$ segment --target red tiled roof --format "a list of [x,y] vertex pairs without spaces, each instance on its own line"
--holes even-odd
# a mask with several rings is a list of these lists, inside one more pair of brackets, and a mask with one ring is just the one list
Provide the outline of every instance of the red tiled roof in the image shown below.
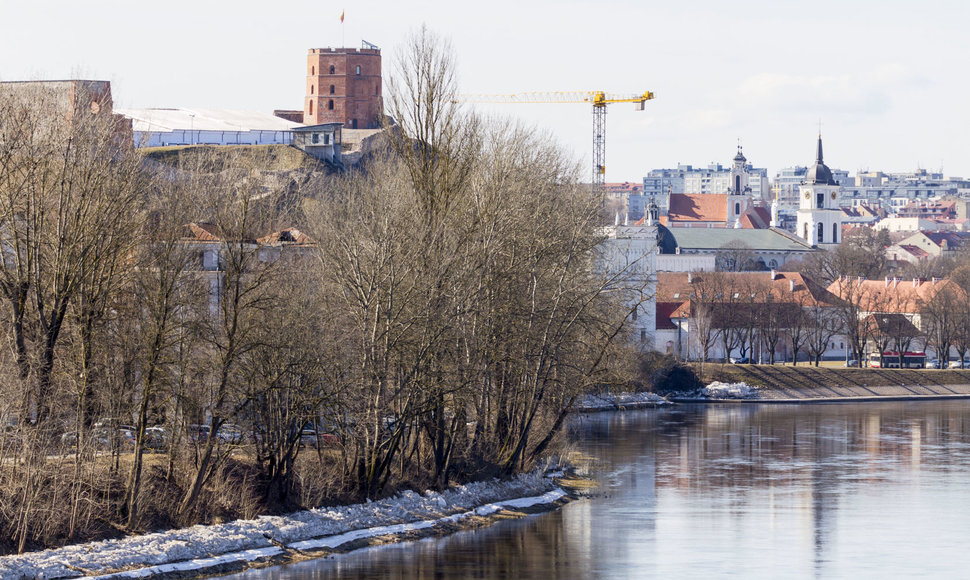
[[217,241],[221,241],[222,237],[221,229],[217,225],[209,223],[197,223],[193,222],[186,225],[187,231],[185,237],[200,241],[210,242]]
[[[796,302],[804,306],[825,305],[835,302],[833,294],[798,272],[776,272],[773,281],[770,272],[695,272],[690,274],[692,282],[688,284],[688,273],[676,272],[657,272],[657,302],[676,302],[690,300],[690,295],[698,287],[702,287],[706,277],[716,276],[728,287],[735,286],[734,290],[738,290],[742,285],[753,290],[757,287],[763,291],[770,287],[771,294],[776,302]],[[791,289],[794,281],[794,290]]]
[[771,217],[768,209],[761,207],[752,207],[744,214],[740,218],[741,227],[747,229],[767,229],[770,225]]
[[266,245],[295,244],[306,245],[316,243],[308,235],[295,228],[287,228],[257,239],[258,243]]
[[725,222],[727,218],[727,194],[670,194],[668,216],[670,221],[698,221]]
[[930,254],[917,246],[911,245],[901,245],[898,247],[909,253],[913,256],[921,259],[926,258],[930,256]]
[[863,311],[870,311],[904,313],[919,313],[923,305],[929,302],[944,288],[949,288],[961,295],[962,291],[957,284],[948,279],[930,281],[894,279],[890,278],[883,280],[861,280],[854,278],[845,278],[834,281],[827,290],[838,297],[856,297],[861,305]]

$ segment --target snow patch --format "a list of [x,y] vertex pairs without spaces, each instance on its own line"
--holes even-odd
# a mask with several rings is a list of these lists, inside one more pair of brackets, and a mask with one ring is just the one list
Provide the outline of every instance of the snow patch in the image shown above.
[[615,394],[611,393],[597,394],[588,394],[574,403],[573,409],[579,411],[588,411],[614,409],[630,406],[631,407],[661,405],[668,404],[668,401],[659,395],[652,393],[640,392],[642,393],[623,393]]
[[761,397],[758,389],[743,382],[733,383],[725,383],[716,381],[694,392],[694,398],[709,399],[755,399]]
[[107,578],[136,578],[156,574],[195,570],[235,561],[248,561],[275,556],[283,552],[279,544],[296,549],[310,549],[314,547],[335,547],[360,538],[407,532],[474,515],[487,515],[505,507],[516,508],[552,503],[566,495],[539,472],[504,481],[495,480],[456,486],[440,493],[429,491],[424,494],[406,491],[388,499],[346,506],[323,507],[282,516],[267,516],[208,526],[197,525],[189,528],[104,541],[0,558],[0,579],[71,578],[100,574]]

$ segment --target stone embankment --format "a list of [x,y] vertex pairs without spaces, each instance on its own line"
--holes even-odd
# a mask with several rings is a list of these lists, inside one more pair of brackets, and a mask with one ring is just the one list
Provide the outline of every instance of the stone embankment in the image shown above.
[[767,403],[839,402],[860,401],[885,401],[970,398],[970,370],[919,370],[832,368],[753,365],[705,365],[702,371],[707,377],[729,384],[743,384],[753,388],[753,392],[743,397],[710,397],[690,395],[670,398],[675,401],[722,400]]

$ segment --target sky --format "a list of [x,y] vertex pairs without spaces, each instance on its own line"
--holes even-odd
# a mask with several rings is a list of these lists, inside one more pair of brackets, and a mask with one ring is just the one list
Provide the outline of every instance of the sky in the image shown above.
[[[970,3],[960,0],[814,0],[688,0],[656,2],[645,0],[496,0],[486,3],[416,0],[264,1],[0,0],[0,80],[85,78],[111,81],[115,107],[173,107],[259,110],[302,109],[307,48],[360,46],[363,39],[382,48],[385,80],[408,36],[423,25],[452,43],[462,93],[501,94],[540,91],[600,91],[621,95],[653,91],[657,97],[639,112],[630,104],[613,104],[607,109],[606,181],[639,181],[651,168],[732,163],[739,141],[749,162],[774,174],[783,167],[813,164],[818,130],[823,134],[826,164],[849,171],[907,172],[921,168],[970,179],[970,105],[966,58],[970,53]],[[592,114],[588,104],[472,105],[485,114],[512,117],[549,133],[586,168],[592,163]]]

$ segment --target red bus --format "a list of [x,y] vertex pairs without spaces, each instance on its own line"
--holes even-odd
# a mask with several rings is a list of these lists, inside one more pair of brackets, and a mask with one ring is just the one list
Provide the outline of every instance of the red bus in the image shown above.
[[926,356],[925,352],[904,352],[902,355],[902,366],[900,363],[900,357],[898,352],[892,351],[886,351],[882,353],[872,353],[869,355],[868,366],[874,368],[925,368],[926,364]]

